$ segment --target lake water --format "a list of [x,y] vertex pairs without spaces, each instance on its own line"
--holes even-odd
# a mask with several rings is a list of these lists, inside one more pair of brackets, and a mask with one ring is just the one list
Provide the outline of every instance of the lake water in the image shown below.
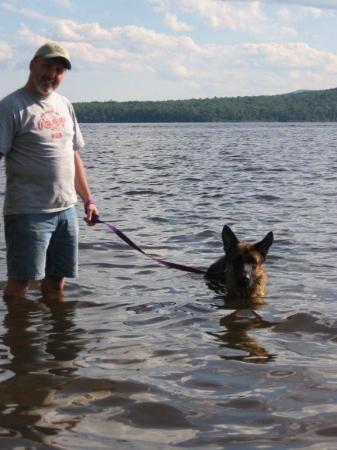
[[[1,302],[0,345],[0,447],[8,449],[135,449],[140,450],[165,449],[337,449],[337,282],[336,259],[337,128],[334,124],[87,124],[82,126],[87,145],[83,153],[91,186],[101,212],[101,218],[113,222],[148,253],[179,263],[204,269],[222,254],[221,231],[224,224],[230,225],[239,238],[254,241],[262,239],[269,230],[274,232],[275,240],[267,260],[268,294],[265,304],[253,308],[226,304],[224,297],[209,289],[202,276],[163,267],[127,246],[103,224],[88,228],[81,219],[80,272],[78,279],[68,281],[65,302],[48,307],[41,302],[35,287],[24,304],[10,307]],[[3,226],[1,221],[0,286],[4,286],[6,277]]]

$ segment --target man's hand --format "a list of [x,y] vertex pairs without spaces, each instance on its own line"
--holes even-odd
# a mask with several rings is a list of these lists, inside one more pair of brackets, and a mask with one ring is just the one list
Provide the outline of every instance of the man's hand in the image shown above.
[[85,206],[86,217],[84,219],[90,227],[96,224],[99,217],[99,211],[97,207],[93,201],[89,202],[91,203],[87,202],[87,203]]

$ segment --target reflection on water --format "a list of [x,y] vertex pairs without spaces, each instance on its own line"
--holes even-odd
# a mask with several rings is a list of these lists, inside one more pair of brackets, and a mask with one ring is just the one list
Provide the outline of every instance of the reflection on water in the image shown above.
[[[203,276],[167,269],[129,248],[104,226],[87,227],[81,222],[80,273],[78,280],[68,280],[65,303],[45,303],[34,289],[24,304],[0,303],[0,447],[8,449],[109,449],[166,450],[175,448],[240,449],[335,449],[337,433],[337,365],[336,221],[334,216],[337,185],[336,128],[334,124],[88,124],[83,126],[88,148],[83,156],[103,220],[110,220],[148,253],[179,263],[205,269],[222,254],[221,229],[226,222],[243,239],[255,241],[272,229],[276,238],[267,259],[268,299],[257,305],[230,301],[221,290],[211,290]],[[0,290],[6,277],[2,221],[0,227]],[[0,193],[3,189],[3,180],[0,176]]]
[[75,363],[78,353],[83,346],[81,342],[81,330],[76,329],[72,320],[75,303],[56,303],[50,308],[37,301],[28,300],[24,302],[12,301],[7,302],[7,312],[4,317],[4,331],[2,341],[3,348],[7,349],[6,361],[2,360],[2,382],[0,386],[0,402],[1,406],[0,421],[2,427],[8,429],[10,433],[16,433],[24,439],[45,442],[45,435],[54,434],[59,427],[70,428],[76,423],[75,417],[62,418],[53,413],[54,417],[50,422],[47,417],[53,409],[55,392],[61,385],[76,375],[76,367]]
[[273,359],[274,355],[270,353],[260,344],[258,340],[248,333],[256,329],[271,327],[273,324],[265,320],[253,310],[249,309],[239,309],[221,318],[220,325],[225,328],[225,332],[221,333],[210,333],[218,338],[222,342],[224,346],[234,350],[239,350],[241,354],[240,355],[224,356],[225,359],[234,359],[246,362],[259,363],[266,363]]

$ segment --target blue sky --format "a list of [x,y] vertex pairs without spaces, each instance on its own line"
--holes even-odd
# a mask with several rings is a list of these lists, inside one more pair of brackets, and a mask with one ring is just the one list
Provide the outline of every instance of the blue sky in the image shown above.
[[337,0],[115,0],[31,0],[27,2],[16,0],[0,0],[0,98],[26,83],[29,62],[37,47],[49,40],[60,42],[70,50],[73,66],[59,90],[73,101],[112,100],[154,100],[279,94],[300,89],[326,89],[337,87]]

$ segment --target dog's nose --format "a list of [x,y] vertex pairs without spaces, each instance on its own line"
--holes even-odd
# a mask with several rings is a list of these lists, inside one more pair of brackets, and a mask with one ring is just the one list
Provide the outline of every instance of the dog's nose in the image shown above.
[[243,273],[241,277],[241,283],[246,287],[248,287],[251,281],[251,277],[249,273]]

